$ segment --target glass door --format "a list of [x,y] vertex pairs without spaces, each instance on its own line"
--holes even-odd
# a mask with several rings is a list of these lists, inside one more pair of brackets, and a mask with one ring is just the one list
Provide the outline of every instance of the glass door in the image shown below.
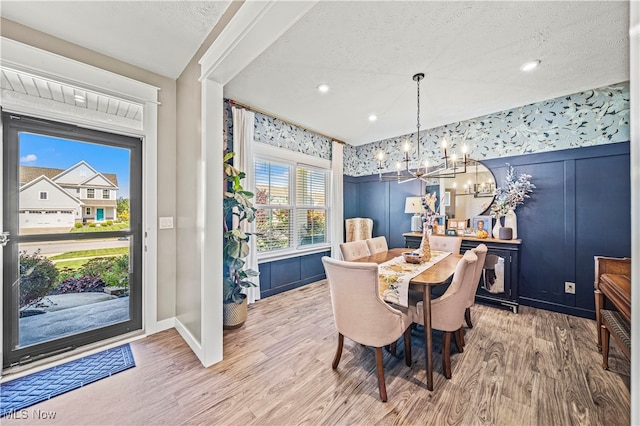
[[4,367],[28,362],[141,328],[142,324],[141,265],[141,161],[142,143],[140,139],[82,128],[3,112],[3,231],[9,232],[9,241],[3,251],[3,363]]

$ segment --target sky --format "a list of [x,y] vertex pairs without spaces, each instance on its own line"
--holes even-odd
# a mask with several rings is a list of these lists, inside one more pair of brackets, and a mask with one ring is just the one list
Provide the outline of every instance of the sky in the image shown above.
[[129,198],[130,166],[130,154],[128,149],[64,139],[29,133],[20,132],[20,166],[27,166],[66,169],[83,160],[98,172],[117,174],[118,188],[117,197]]

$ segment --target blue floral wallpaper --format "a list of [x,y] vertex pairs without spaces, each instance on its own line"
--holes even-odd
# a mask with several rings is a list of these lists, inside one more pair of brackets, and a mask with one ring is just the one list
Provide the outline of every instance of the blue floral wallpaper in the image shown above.
[[[446,138],[451,149],[457,150],[465,141],[472,157],[478,160],[501,157],[628,141],[630,140],[629,121],[630,108],[629,99],[629,83],[625,82],[582,92],[439,127],[421,131],[421,153],[426,152],[431,163],[441,156],[440,140]],[[382,171],[393,171],[397,162],[403,159],[402,145],[407,138],[415,144],[415,133],[355,147],[346,146],[344,152],[344,173],[353,177],[379,173],[376,155],[380,150],[387,154]]]
[[[279,119],[255,112],[254,141],[264,143],[321,158],[331,160],[332,140],[328,138],[285,122]],[[229,102],[225,99],[224,114],[225,127],[223,130],[227,146],[231,149],[232,145],[233,129],[233,122],[231,106]]]
[[260,142],[325,159],[331,159],[331,154],[332,140],[328,138],[309,131],[275,118],[260,113],[256,113],[256,118],[254,134],[254,140]]

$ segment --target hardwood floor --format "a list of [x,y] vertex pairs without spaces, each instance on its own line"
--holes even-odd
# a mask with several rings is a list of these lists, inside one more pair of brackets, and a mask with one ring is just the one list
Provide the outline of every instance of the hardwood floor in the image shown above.
[[442,376],[441,333],[435,332],[435,352],[434,392],[426,390],[424,364],[424,342],[420,332],[414,331],[412,340],[413,364],[409,368],[403,363],[403,343],[398,344],[398,358],[384,353],[385,373],[389,402],[379,401],[374,351],[346,339],[341,362],[335,372],[331,367],[337,340],[326,281],[321,281],[250,305],[249,320],[242,329],[225,332],[223,361],[205,370],[175,330],[162,332],[131,344],[137,367],[26,409],[31,421],[2,419],[2,425],[36,423],[36,413],[55,411],[55,417],[37,424],[151,424],[262,425],[317,424],[403,424],[600,425],[626,425],[630,424],[629,363],[619,349],[612,344],[608,371],[601,369],[602,358],[596,347],[595,321],[523,307],[518,315],[504,309],[481,305],[472,307],[473,329],[465,329],[465,353],[452,353],[452,380],[447,380]]

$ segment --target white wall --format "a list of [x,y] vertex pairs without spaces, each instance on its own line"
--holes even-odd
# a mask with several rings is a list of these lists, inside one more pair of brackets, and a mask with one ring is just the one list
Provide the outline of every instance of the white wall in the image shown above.
[[631,424],[640,425],[640,373],[640,328],[640,293],[637,286],[640,279],[640,117],[640,2],[635,0],[630,2],[630,90],[631,112],[630,116],[631,152],[631,210],[632,254],[632,283],[637,284],[632,292],[632,329],[631,392]]
[[[59,39],[0,17],[0,35],[7,38],[51,52],[83,63],[161,88],[157,97],[161,104],[158,108],[157,141],[157,169],[163,171],[157,176],[159,192],[156,203],[159,216],[175,216],[176,189],[175,185],[176,171],[175,155],[176,151],[176,131],[175,120],[176,114],[175,81]],[[158,255],[157,267],[154,275],[157,275],[157,312],[156,317],[158,321],[172,320],[175,315],[175,289],[176,285],[175,264],[175,229],[157,231]]]

